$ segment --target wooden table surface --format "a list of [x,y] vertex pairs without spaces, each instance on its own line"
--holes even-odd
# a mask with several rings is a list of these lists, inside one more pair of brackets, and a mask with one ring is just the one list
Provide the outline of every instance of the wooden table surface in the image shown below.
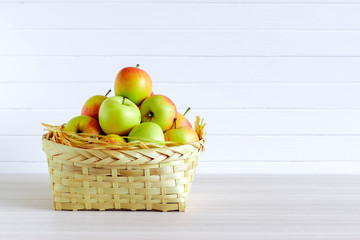
[[335,175],[325,176],[291,175],[197,175],[194,182],[186,213],[172,212],[164,213],[160,212],[100,211],[82,211],[76,212],[52,210],[52,200],[48,175],[0,175],[0,239],[45,239],[49,240],[64,239],[142,239],[146,240],[159,239],[239,239],[243,240],[252,239],[272,239],[276,240],[287,239],[337,239],[341,240],[350,239],[360,240],[360,176],[347,176]]

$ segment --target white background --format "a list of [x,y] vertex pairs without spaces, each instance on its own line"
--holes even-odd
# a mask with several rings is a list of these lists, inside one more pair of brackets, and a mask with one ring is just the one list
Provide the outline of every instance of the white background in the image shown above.
[[154,92],[167,95],[174,101],[182,113],[188,106],[193,107],[188,117],[194,122],[196,114],[204,117],[207,123],[206,153],[200,158],[198,173],[360,173],[360,0],[354,0],[256,0],[252,1],[242,0],[223,1],[215,0],[181,0],[174,2],[167,0],[139,0],[134,2],[123,0],[61,1],[0,0],[0,173],[45,173],[47,169],[45,155],[41,150],[41,137],[44,128],[39,123],[60,124],[79,114],[86,99],[92,95],[105,94],[113,85],[116,74],[121,68],[138,64],[152,76],[154,84]]

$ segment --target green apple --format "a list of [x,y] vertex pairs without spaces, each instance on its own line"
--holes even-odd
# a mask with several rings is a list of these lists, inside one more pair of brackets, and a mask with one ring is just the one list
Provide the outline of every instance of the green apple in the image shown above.
[[107,95],[112,91],[110,90],[104,95],[96,95],[89,98],[85,103],[82,109],[81,114],[82,115],[86,115],[94,118],[98,121],[98,117],[99,109],[103,101],[107,99]]
[[65,132],[76,133],[88,133],[92,135],[99,135],[101,134],[101,130],[99,124],[97,120],[91,117],[86,115],[81,115],[83,116],[78,116],[73,118],[65,125],[64,130]]
[[175,104],[167,97],[163,95],[154,95],[145,99],[145,100],[141,105],[140,109],[141,113],[141,118],[142,122],[153,122],[158,124],[164,132],[168,130],[172,127],[174,120],[177,116],[177,112]]
[[[188,127],[182,127],[184,128],[179,128],[173,129],[166,131],[164,135],[166,141],[170,141],[175,142],[181,145],[195,142],[199,141],[199,138],[197,134],[192,128]],[[177,145],[175,144],[170,144],[172,143],[166,145],[171,146]]]
[[131,129],[140,124],[141,120],[141,115],[137,105],[136,105],[128,99],[120,96],[113,96],[105,100],[101,105],[99,111],[99,121],[101,128],[106,134],[110,134],[127,135],[131,130]]
[[145,122],[133,128],[129,134],[129,138],[128,140],[129,142],[138,140],[146,142],[151,142],[154,140],[163,142],[164,140],[164,134],[160,126],[155,123],[151,122]]

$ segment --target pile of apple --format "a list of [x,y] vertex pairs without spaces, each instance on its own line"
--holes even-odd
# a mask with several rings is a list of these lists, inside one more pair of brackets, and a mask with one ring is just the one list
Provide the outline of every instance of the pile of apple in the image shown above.
[[158,143],[167,141],[169,146],[180,144],[185,144],[199,141],[199,137],[186,117],[182,114],[178,113],[175,104],[167,97],[163,95],[154,95],[152,91],[152,81],[149,75],[137,65],[136,67],[127,67],[122,69],[118,74],[115,80],[115,96],[111,97],[106,96],[111,90],[104,96],[100,95],[93,96],[86,101],[81,112],[81,116],[74,117],[64,127],[64,132],[75,133],[83,133],[93,137],[97,135],[105,135],[103,138],[110,143],[124,143],[133,141],[152,142]]

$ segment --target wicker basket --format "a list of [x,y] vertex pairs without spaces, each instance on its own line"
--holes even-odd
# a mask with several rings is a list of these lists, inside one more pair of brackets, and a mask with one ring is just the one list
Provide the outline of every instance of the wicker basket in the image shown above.
[[100,150],[77,148],[53,142],[44,136],[42,140],[43,149],[46,153],[47,157],[55,210],[142,210],[175,211],[184,211],[196,168],[198,156],[204,149],[204,139],[191,144],[179,146],[159,148],[130,150],[110,150],[106,149]]

